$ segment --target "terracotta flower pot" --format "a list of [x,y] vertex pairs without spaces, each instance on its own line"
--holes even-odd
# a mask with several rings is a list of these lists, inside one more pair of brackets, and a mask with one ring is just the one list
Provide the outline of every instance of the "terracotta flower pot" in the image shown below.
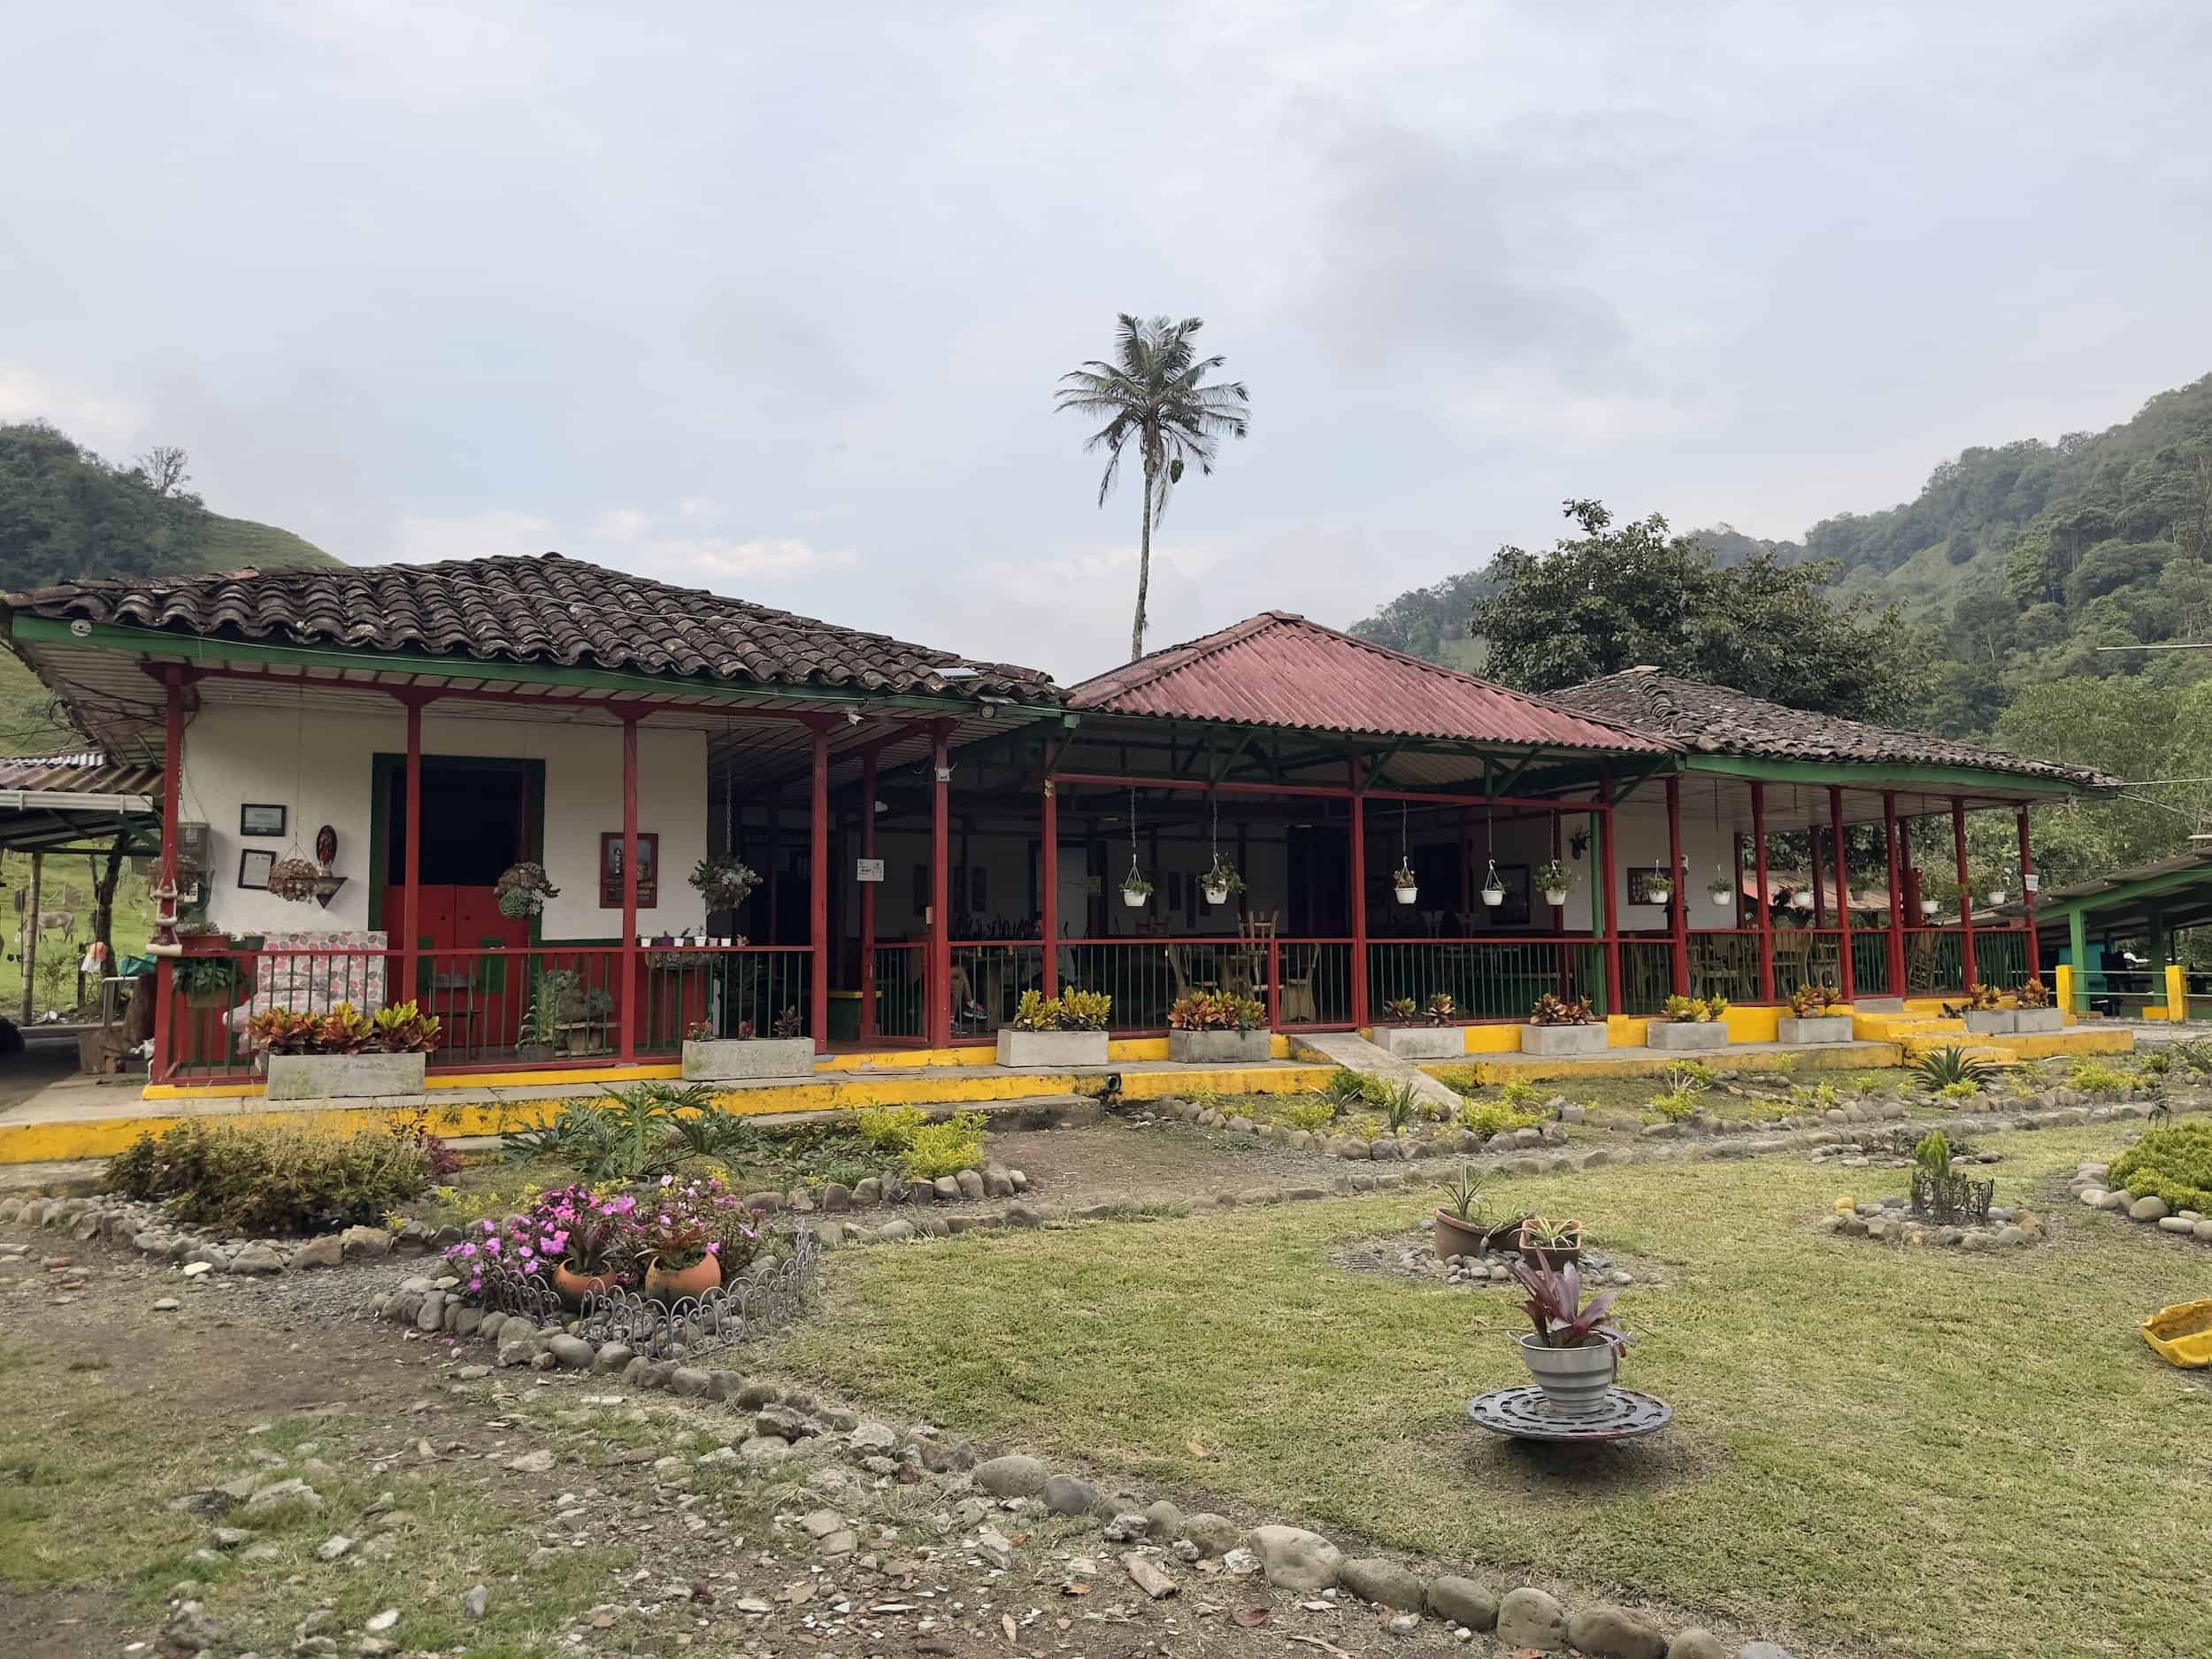
[[1579,1223],[1575,1223],[1571,1245],[1551,1247],[1538,1246],[1532,1242],[1527,1227],[1524,1225],[1519,1234],[1518,1249],[1525,1260],[1545,1268],[1555,1270],[1571,1263],[1578,1263],[1581,1250],[1581,1231]]
[[1486,1240],[1486,1230],[1471,1225],[1446,1210],[1440,1208],[1434,1212],[1434,1245],[1439,1259],[1448,1259],[1453,1256],[1475,1257],[1481,1254]]
[[648,1294],[666,1302],[686,1297],[701,1298],[720,1286],[720,1271],[718,1260],[710,1254],[691,1266],[672,1271],[662,1268],[657,1260],[648,1265],[644,1283]]
[[553,1287],[572,1305],[580,1305],[587,1294],[603,1296],[612,1290],[617,1281],[617,1275],[611,1271],[594,1275],[580,1273],[563,1263],[556,1265],[552,1277]]

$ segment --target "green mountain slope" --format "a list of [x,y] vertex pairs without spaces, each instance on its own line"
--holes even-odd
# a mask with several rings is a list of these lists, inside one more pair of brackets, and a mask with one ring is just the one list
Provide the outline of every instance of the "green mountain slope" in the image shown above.
[[[280,528],[209,512],[197,495],[183,489],[181,453],[165,481],[153,457],[128,467],[109,464],[42,422],[0,426],[0,593],[88,577],[201,572],[254,566],[268,570],[340,563],[309,541]],[[81,745],[83,740],[54,719],[49,694],[12,654],[0,654],[0,753],[21,754]]]
[[[2140,676],[2165,687],[2212,675],[2212,653],[2100,651],[2099,647],[2212,639],[2212,375],[2150,399],[2131,420],[2103,431],[1971,449],[1938,465],[1915,499],[1874,513],[1843,513],[1815,524],[1801,541],[1762,542],[1724,526],[1696,533],[1724,566],[1765,550],[1788,560],[1835,560],[1834,598],[1896,603],[1937,634],[1939,671],[1916,721],[1953,735],[1985,735],[2025,688],[2070,676]],[[1353,628],[1367,637],[1440,660],[1479,648],[1467,640],[1469,609],[1487,581],[1479,570],[1402,595]]]

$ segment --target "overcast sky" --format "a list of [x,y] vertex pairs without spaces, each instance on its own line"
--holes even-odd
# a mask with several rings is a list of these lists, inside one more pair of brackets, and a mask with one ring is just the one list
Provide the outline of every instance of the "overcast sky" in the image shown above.
[[1082,425],[1049,409],[1056,375],[1108,348],[1117,311],[1195,314],[1253,396],[1253,433],[1178,493],[1156,549],[1152,643],[1171,643],[1269,606],[1347,624],[1402,590],[1482,563],[1502,541],[1548,543],[1565,495],[1771,536],[1903,498],[1961,446],[2108,425],[2211,366],[2211,6],[2047,0],[1909,0],[1909,4],[1381,4],[582,5],[434,0],[9,7],[0,37],[0,419],[42,415],[111,457],[177,442],[212,508],[284,526],[353,563],[557,549],[1079,679],[1125,655],[1139,501],[1126,487],[1101,508]]

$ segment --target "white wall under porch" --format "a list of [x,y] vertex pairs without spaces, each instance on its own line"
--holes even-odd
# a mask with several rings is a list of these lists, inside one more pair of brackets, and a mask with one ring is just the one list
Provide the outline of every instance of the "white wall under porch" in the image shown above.
[[[211,833],[210,921],[226,932],[361,931],[370,926],[373,757],[406,750],[406,719],[398,703],[378,713],[211,703],[190,718],[184,734],[180,818],[207,823]],[[538,759],[545,769],[544,859],[550,879],[561,890],[542,912],[541,933],[548,940],[613,938],[621,932],[621,910],[601,908],[596,875],[600,835],[622,829],[622,730],[612,726],[466,718],[433,703],[423,713],[424,755]],[[707,737],[699,730],[657,728],[649,718],[639,726],[639,829],[659,835],[659,903],[639,912],[641,931],[672,932],[704,926],[703,904],[686,878],[707,849]],[[340,837],[335,872],[349,879],[326,910],[236,886],[242,849],[311,856],[317,828],[326,822]],[[240,837],[240,807],[246,803],[287,806],[288,832],[283,840]]]

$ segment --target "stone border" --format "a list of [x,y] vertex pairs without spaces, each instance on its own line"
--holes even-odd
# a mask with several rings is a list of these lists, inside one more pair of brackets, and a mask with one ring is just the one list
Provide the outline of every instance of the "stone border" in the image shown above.
[[2070,1180],[2069,1188],[2087,1207],[2116,1214],[2136,1222],[2154,1225],[2161,1233],[2212,1244],[2212,1218],[2193,1210],[2172,1210],[2165,1200],[2155,1194],[2108,1188],[2102,1184],[2109,1172],[2109,1164],[2084,1163]]
[[1840,1237],[1861,1238],[1899,1246],[1931,1246],[1979,1250],[2021,1246],[2045,1240],[2047,1230],[2041,1217],[2024,1209],[1992,1206],[1988,1225],[1952,1226],[1910,1215],[1904,1196],[1873,1201],[1855,1201],[1847,1210],[1839,1200],[1837,1211],[1825,1218],[1822,1230]]

